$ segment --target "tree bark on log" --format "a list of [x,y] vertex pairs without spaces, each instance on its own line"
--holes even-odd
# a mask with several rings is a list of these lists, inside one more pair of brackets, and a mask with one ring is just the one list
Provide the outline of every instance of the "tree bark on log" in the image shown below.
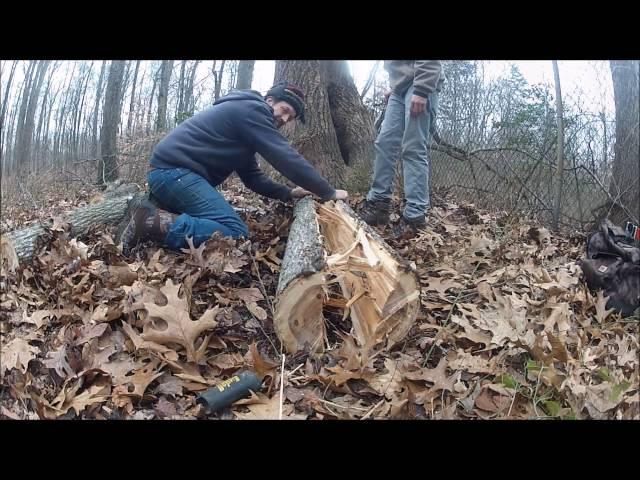
[[[137,187],[133,185],[122,184],[105,191],[104,201],[76,209],[63,215],[63,220],[69,223],[72,237],[85,234],[95,224],[117,225],[122,219],[129,203],[135,196],[145,194],[140,192],[136,193]],[[27,261],[33,256],[39,237],[46,233],[46,227],[51,225],[50,220],[47,225],[38,224],[4,234],[3,244],[7,241],[14,251],[19,261]],[[3,249],[8,247],[3,245]]]
[[[365,356],[383,341],[390,347],[404,338],[414,323],[419,310],[419,283],[413,269],[372,229],[358,218],[351,208],[341,201],[317,205],[311,197],[306,197],[296,204],[277,289],[274,323],[276,333],[287,350],[291,352],[302,350],[318,353],[323,351],[326,338],[326,330],[323,308],[327,306],[342,308],[344,320],[350,315],[353,327],[352,334]],[[336,284],[341,291],[338,298],[332,290]]]

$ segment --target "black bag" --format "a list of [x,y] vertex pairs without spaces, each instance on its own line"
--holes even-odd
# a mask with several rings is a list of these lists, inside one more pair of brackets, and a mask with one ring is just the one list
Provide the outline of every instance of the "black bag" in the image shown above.
[[624,316],[631,316],[636,309],[640,308],[640,249],[633,240],[626,235],[624,230],[606,219],[601,222],[598,230],[587,237],[587,258],[578,262],[584,273],[587,285],[593,290],[602,289],[605,296],[609,296],[606,309],[614,309]]

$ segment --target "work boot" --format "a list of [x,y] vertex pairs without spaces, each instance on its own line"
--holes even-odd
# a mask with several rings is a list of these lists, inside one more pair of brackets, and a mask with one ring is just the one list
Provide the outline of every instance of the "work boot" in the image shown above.
[[402,218],[402,222],[411,229],[415,231],[426,228],[427,225],[426,218],[424,215],[417,217],[413,219],[408,219],[403,214]]
[[360,213],[360,216],[363,221],[372,226],[388,224],[389,222],[390,206],[390,202],[386,201],[374,201],[366,200],[364,205]]
[[420,230],[425,228],[427,224],[425,216],[418,217],[414,219],[408,219],[403,215],[400,220],[392,228],[393,235],[397,238],[409,239],[414,237],[418,234]]
[[142,242],[148,241],[163,242],[172,224],[178,216],[177,215],[158,208],[154,205],[145,197],[141,199],[134,198],[129,204],[127,211],[116,236],[117,243],[122,242],[124,254],[129,254],[132,248]]

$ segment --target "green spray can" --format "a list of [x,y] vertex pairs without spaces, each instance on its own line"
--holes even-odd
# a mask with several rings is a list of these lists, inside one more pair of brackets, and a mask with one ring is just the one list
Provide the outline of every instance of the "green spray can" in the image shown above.
[[236,401],[249,395],[250,391],[256,392],[261,388],[262,382],[260,378],[254,373],[250,371],[245,371],[231,377],[200,394],[197,399],[197,403],[204,405],[208,412],[216,412],[230,405]]

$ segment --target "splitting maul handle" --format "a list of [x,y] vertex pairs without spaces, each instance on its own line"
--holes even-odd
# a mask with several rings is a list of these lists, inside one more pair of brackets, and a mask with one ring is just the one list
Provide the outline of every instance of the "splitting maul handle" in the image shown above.
[[249,371],[245,371],[235,375],[200,394],[196,401],[201,404],[205,405],[209,412],[216,412],[230,405],[236,401],[249,395],[249,391],[257,392],[261,388],[262,382],[255,373]]

